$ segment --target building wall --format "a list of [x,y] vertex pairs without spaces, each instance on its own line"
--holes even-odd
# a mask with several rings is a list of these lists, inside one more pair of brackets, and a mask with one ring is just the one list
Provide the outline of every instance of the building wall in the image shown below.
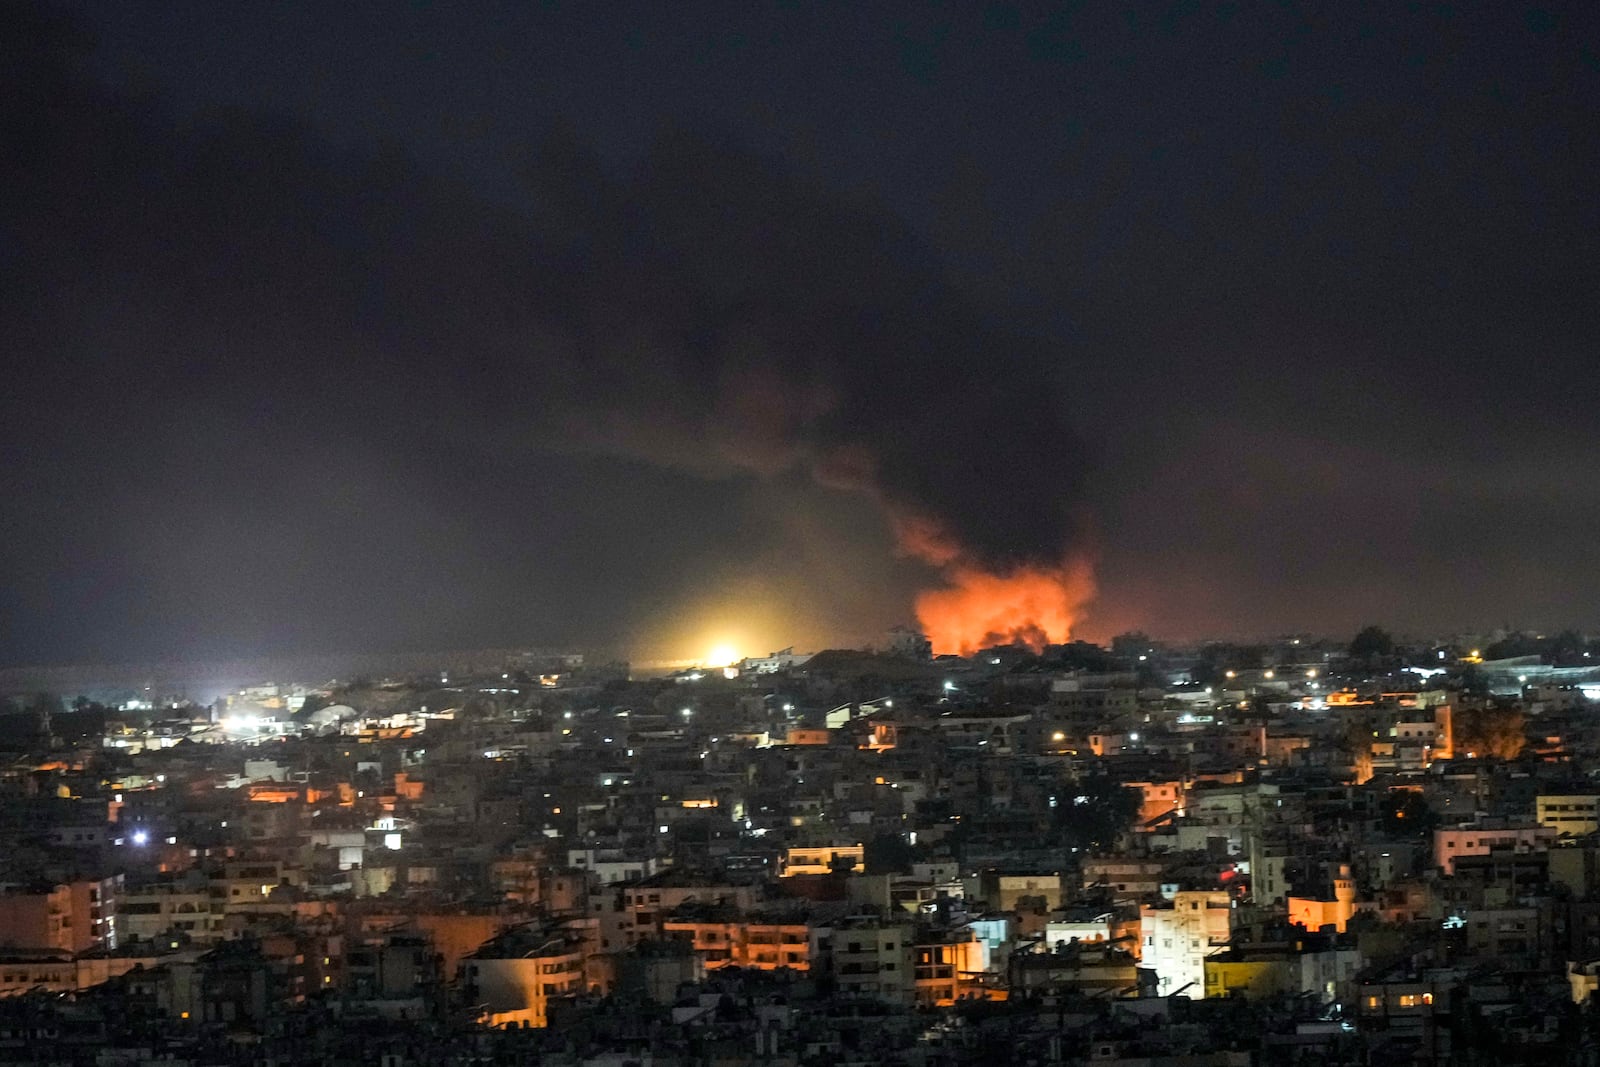
[[1600,795],[1550,795],[1542,794],[1536,797],[1536,822],[1560,835],[1571,836],[1584,836],[1600,830]]
[[1289,959],[1230,962],[1209,959],[1204,962],[1205,996],[1209,998],[1240,994],[1256,999],[1296,992],[1296,975]]
[[550,1000],[579,993],[584,990],[584,960],[580,951],[560,955],[510,959],[469,959],[463,963],[463,974],[475,993],[475,1000],[486,1008],[486,1023],[496,1027],[517,1025],[542,1028],[548,1026],[548,1009]]
[[1157,993],[1164,996],[1180,992],[1197,1000],[1205,996],[1205,959],[1225,947],[1231,935],[1231,897],[1223,891],[1177,892],[1170,907],[1144,905],[1141,909],[1142,935],[1142,965],[1155,971],[1158,979]]
[[0,948],[56,951],[75,954],[98,949],[115,949],[118,943],[117,907],[121,877],[107,880],[87,880],[57,885],[41,891],[16,891],[0,894]]
[[816,928],[812,931],[812,959],[823,963],[841,994],[882,1000],[908,1006],[912,1003],[915,988],[913,930],[910,926],[861,924],[842,927]]
[[1489,855],[1493,849],[1513,849],[1519,851],[1536,851],[1547,847],[1557,834],[1545,825],[1500,828],[1462,827],[1436,830],[1434,834],[1435,862],[1446,874],[1453,875],[1455,857],[1465,855]]
[[915,999],[919,1007],[947,1007],[980,988],[978,976],[982,970],[981,947],[975,940],[933,943],[920,943],[915,946]]
[[590,915],[599,920],[602,948],[610,950],[625,947],[660,936],[663,922],[668,914],[686,903],[727,904],[741,911],[753,908],[756,902],[756,893],[750,886],[685,886],[655,885],[645,882],[598,887],[590,895]]
[[809,970],[811,949],[810,928],[805,924],[779,924],[743,921],[723,922],[669,921],[663,924],[666,936],[687,939],[704,961],[707,971],[729,966],[769,970],[784,968],[800,971]]
[[1314,932],[1331,925],[1338,934],[1345,932],[1348,922],[1355,913],[1356,888],[1348,866],[1342,864],[1332,882],[1332,899],[1321,899],[1290,896],[1287,901],[1288,921]]
[[832,864],[835,858],[852,860],[852,870],[864,870],[864,846],[858,844],[814,847],[793,847],[788,850],[782,873],[785,877],[804,874],[828,874],[834,870]]
[[120,909],[119,920],[122,936],[139,939],[152,939],[177,933],[202,943],[216,939],[221,933],[221,916],[212,914],[209,894],[203,890],[188,892],[177,891],[168,885],[137,889],[126,895]]

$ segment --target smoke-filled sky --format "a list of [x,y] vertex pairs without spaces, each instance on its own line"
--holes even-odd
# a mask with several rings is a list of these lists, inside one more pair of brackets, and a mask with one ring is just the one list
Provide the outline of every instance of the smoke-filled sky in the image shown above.
[[1018,575],[1069,580],[1077,632],[1099,638],[1132,626],[1174,637],[1353,628],[1369,620],[1426,633],[1509,624],[1600,626],[1600,195],[1600,11],[1573,5],[962,5],[214,4],[15,4],[0,9],[0,349],[0,662],[27,663],[541,644],[669,659],[731,642],[744,650],[868,642],[913,616],[918,592]]

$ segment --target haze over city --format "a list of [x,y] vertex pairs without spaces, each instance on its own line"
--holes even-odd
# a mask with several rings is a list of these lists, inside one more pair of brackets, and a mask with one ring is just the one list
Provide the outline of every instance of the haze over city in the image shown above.
[[565,5],[480,4],[469,18],[426,7],[172,3],[155,6],[9,3],[0,230],[0,345],[13,356],[0,410],[5,437],[0,661],[17,665],[549,645],[644,659],[697,659],[719,641],[743,651],[871,644],[896,623],[921,624],[941,650],[1145,630],[1175,639],[1388,625],[1412,633],[1595,625],[1600,563],[1592,372],[1598,310],[1594,9],[1587,5],[1123,8],[618,6],[605,18]]

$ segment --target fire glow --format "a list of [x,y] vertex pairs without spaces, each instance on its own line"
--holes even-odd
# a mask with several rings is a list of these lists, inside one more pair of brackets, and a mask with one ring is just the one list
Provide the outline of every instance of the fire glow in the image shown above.
[[1095,590],[1091,568],[1086,561],[1069,561],[1057,566],[1029,565],[1003,575],[956,563],[945,568],[946,587],[921,592],[916,601],[916,614],[935,651],[969,654],[981,648],[1020,643],[1039,653],[1047,644],[1066,642]]

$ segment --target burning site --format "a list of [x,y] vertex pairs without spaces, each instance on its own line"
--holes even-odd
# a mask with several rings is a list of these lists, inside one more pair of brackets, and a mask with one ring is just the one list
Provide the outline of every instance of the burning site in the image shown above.
[[938,651],[968,651],[998,642],[1042,646],[1066,640],[1095,590],[1082,494],[1087,452],[1068,422],[1060,375],[1070,355],[1034,337],[1025,321],[978,300],[894,215],[872,204],[823,193],[754,153],[682,136],[665,139],[630,173],[596,185],[601,168],[570,142],[545,146],[535,193],[556,203],[586,202],[589,212],[556,216],[540,247],[616,250],[590,259],[588,271],[562,280],[575,300],[564,313],[566,346],[588,357],[561,386],[585,414],[565,438],[586,448],[636,455],[713,477],[750,471],[769,476],[800,469],[828,488],[864,494],[877,503],[900,553],[928,570],[914,609]]
[[916,599],[916,614],[935,651],[965,654],[994,645],[1021,644],[1038,653],[1048,644],[1069,640],[1086,604],[1093,598],[1095,590],[1091,567],[1081,559],[1054,567],[1025,566],[1004,575],[956,566],[944,572],[947,585],[922,592]]

